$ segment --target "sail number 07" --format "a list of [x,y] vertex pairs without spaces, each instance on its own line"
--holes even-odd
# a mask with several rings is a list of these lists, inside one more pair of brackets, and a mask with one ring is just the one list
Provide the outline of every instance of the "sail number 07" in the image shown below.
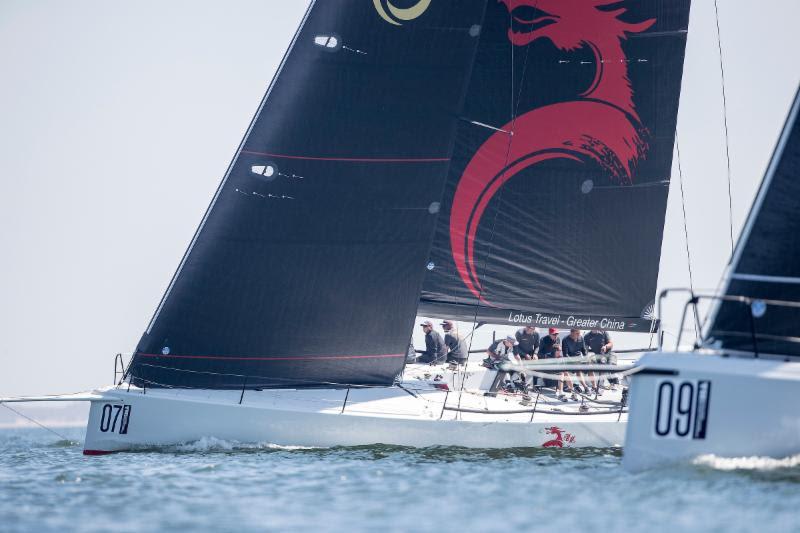
[[120,434],[127,434],[129,424],[131,409],[131,405],[120,405],[104,404],[102,408],[100,424],[100,432],[117,432]]
[[711,387],[710,381],[706,380],[691,381],[687,380],[663,380],[658,385],[656,391],[655,413],[653,429],[656,437],[661,438],[681,438],[706,439],[708,410]]

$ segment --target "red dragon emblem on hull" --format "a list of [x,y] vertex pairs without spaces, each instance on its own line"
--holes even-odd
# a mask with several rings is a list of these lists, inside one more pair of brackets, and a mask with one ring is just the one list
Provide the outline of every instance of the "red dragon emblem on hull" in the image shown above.
[[570,433],[564,431],[563,429],[555,426],[543,429],[545,434],[554,436],[553,438],[543,443],[542,446],[550,448],[557,447],[559,448],[568,447],[575,442],[576,438]]
[[513,21],[507,37],[516,46],[524,46],[538,39],[548,39],[561,51],[572,51],[587,46],[595,56],[595,76],[590,86],[574,100],[536,108],[517,117],[488,139],[472,157],[458,184],[451,209],[450,234],[453,258],[462,280],[472,293],[487,305],[474,261],[476,233],[482,217],[491,199],[506,182],[522,170],[547,160],[562,159],[600,164],[614,181],[623,184],[632,184],[635,165],[646,153],[645,131],[633,103],[633,93],[627,71],[627,59],[621,44],[628,35],[645,31],[655,23],[655,19],[633,24],[619,20],[625,9],[604,10],[600,7],[621,3],[618,0],[497,0],[507,7]]

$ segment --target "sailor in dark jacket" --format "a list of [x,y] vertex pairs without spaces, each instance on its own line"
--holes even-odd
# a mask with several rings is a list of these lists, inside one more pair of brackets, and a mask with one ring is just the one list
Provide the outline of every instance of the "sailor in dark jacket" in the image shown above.
[[[560,347],[561,343],[558,329],[551,327],[548,331],[548,335],[542,338],[539,345],[538,356],[540,359],[549,358],[555,358],[555,347]],[[552,387],[556,386],[557,380],[544,379],[544,385],[547,387]]]
[[540,337],[533,325],[526,325],[515,333],[517,344],[515,348],[516,353],[523,359],[538,359],[536,354],[540,343]]
[[[579,329],[572,328],[569,335],[562,340],[562,346],[565,357],[577,357],[587,355],[588,351],[584,340]],[[602,395],[602,390],[597,388],[597,378],[594,372],[589,373],[588,381],[582,372],[578,371],[577,376],[581,387],[576,386],[576,388],[583,388],[582,392],[589,393],[594,392],[598,395]]]
[[441,325],[445,333],[444,338],[444,342],[447,349],[447,356],[446,361],[461,364],[466,364],[468,357],[468,351],[464,341],[457,331],[454,322],[450,320],[444,320]]
[[[595,354],[595,363],[617,365],[617,357],[612,351],[614,344],[608,332],[603,330],[593,329],[584,336],[584,342],[589,350]],[[619,378],[609,378],[609,388],[614,389],[619,382]]]
[[540,358],[550,358],[554,357],[553,348],[556,345],[560,345],[561,341],[560,341],[558,329],[550,327],[548,333],[548,335],[541,339],[538,354]]
[[420,325],[425,333],[426,350],[418,360],[421,363],[439,364],[444,363],[446,356],[446,347],[443,339],[441,335],[433,329],[433,323],[430,321],[424,321]]

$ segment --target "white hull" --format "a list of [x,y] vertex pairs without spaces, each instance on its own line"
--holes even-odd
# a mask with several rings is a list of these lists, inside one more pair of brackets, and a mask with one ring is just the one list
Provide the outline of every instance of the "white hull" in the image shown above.
[[[421,447],[432,446],[458,446],[478,448],[539,447],[599,447],[620,446],[624,438],[626,415],[603,405],[593,405],[588,414],[578,414],[578,402],[563,403],[541,394],[535,414],[530,412],[534,405],[520,405],[520,396],[502,395],[487,397],[477,391],[462,393],[436,390],[423,386],[411,392],[397,387],[354,389],[294,390],[231,391],[114,388],[101,391],[110,401],[92,401],[84,449],[88,455],[146,447],[174,445],[211,437],[242,443],[269,443],[278,445],[323,447],[380,444]],[[483,412],[453,411],[460,403],[461,408]],[[482,372],[470,377],[482,381]],[[528,410],[521,413],[497,413]]]
[[648,354],[639,361],[648,371],[633,376],[630,394],[631,409],[624,449],[623,466],[634,471],[668,463],[689,461],[701,455],[712,454],[721,457],[740,457],[761,456],[781,458],[800,453],[800,409],[797,398],[800,391],[800,363],[693,353]]

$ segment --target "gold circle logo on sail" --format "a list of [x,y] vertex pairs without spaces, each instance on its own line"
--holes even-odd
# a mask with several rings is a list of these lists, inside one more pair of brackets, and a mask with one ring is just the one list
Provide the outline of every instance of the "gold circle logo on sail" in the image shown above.
[[427,10],[431,3],[431,0],[420,0],[413,6],[406,8],[399,8],[392,4],[392,0],[373,0],[374,5],[379,15],[386,21],[394,25],[402,25],[402,22],[413,20],[420,16]]

